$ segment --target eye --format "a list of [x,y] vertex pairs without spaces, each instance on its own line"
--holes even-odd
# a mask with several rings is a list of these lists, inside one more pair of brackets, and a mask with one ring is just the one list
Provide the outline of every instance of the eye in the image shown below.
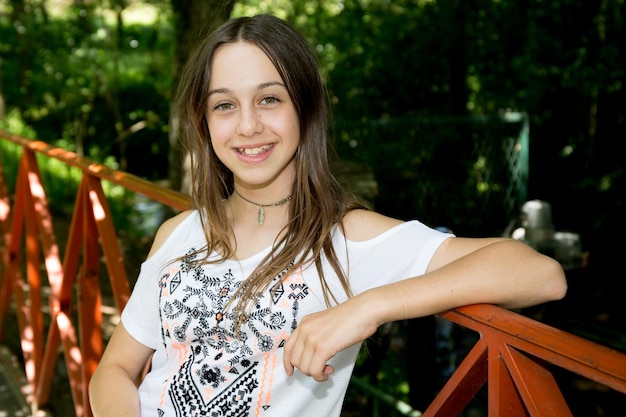
[[279,103],[280,101],[277,97],[273,96],[265,96],[261,101],[262,104],[270,105]]
[[221,103],[217,104],[212,108],[216,111],[226,111],[231,109],[235,107],[234,106],[232,103],[225,102],[227,103]]

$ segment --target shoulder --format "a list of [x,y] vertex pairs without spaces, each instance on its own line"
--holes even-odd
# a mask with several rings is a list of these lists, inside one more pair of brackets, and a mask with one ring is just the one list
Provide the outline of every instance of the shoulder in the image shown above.
[[194,212],[194,210],[186,210],[170,218],[163,222],[157,231],[153,242],[150,250],[148,254],[147,258],[149,258],[158,250],[171,234],[190,214]]
[[342,226],[343,232],[347,239],[356,242],[365,241],[373,238],[404,222],[372,211],[361,209],[356,209],[347,213],[342,220]]

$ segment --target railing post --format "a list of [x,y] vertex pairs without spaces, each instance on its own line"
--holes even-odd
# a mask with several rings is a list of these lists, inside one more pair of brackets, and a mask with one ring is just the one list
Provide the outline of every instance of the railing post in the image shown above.
[[8,278],[7,271],[10,260],[9,257],[8,243],[10,239],[9,226],[10,228],[10,199],[6,182],[4,170],[4,165],[0,159],[0,343],[4,343],[6,336],[6,318],[10,310],[11,292],[11,283]]

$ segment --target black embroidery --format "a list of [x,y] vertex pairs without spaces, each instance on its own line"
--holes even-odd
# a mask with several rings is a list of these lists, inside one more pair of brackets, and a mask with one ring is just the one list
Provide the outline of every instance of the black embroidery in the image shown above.
[[[285,271],[275,278],[275,282],[265,294],[259,295],[258,301],[243,323],[240,334],[235,333],[234,320],[239,313],[233,308],[223,311],[235,291],[242,285],[243,277],[234,275],[232,270],[209,266],[198,266],[193,263],[194,257],[192,249],[181,262],[177,270],[164,274],[159,282],[160,293],[159,298],[162,342],[168,355],[178,355],[185,351],[185,359],[176,373],[166,384],[167,396],[173,405],[176,417],[199,416],[246,416],[253,404],[259,404],[264,410],[272,406],[258,397],[257,390],[261,381],[258,374],[259,361],[250,359],[270,355],[284,344],[284,334],[297,326],[299,302],[308,295],[309,289],[305,284],[288,281],[287,290],[282,279]],[[219,276],[206,275],[212,271],[221,271]],[[169,417],[160,408],[158,416]],[[289,325],[286,314],[292,314]]]

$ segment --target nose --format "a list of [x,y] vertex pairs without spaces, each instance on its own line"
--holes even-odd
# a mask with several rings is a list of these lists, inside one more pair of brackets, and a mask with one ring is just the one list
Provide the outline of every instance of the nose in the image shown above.
[[242,136],[252,136],[262,130],[262,124],[260,115],[253,106],[247,106],[245,107],[241,107],[239,120],[237,128],[237,133]]

